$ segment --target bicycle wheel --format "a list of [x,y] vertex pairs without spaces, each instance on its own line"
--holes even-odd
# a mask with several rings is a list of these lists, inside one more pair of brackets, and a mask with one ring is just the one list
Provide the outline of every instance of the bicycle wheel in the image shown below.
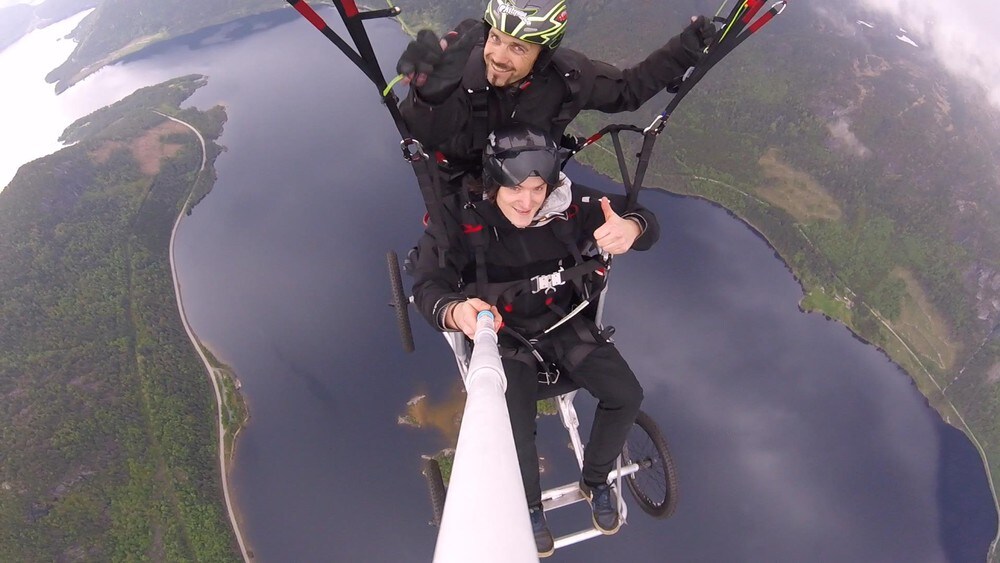
[[641,465],[638,471],[624,478],[632,495],[646,513],[658,518],[667,518],[673,514],[677,501],[677,482],[676,471],[665,439],[660,429],[649,415],[639,410],[636,420],[630,431],[622,451],[623,465],[635,463]]
[[396,252],[389,250],[386,257],[391,286],[391,305],[395,310],[398,328],[400,333],[403,348],[405,352],[413,352],[415,347],[408,313],[409,300],[403,291],[402,282],[398,259]]
[[444,506],[446,498],[446,490],[438,461],[433,458],[425,458],[423,465],[422,471],[428,486],[433,514],[432,525],[439,527],[443,513]]

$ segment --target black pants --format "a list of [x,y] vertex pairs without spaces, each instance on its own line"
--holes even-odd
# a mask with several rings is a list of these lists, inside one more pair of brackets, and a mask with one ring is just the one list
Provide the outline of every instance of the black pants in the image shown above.
[[[613,344],[606,343],[600,345],[573,366],[560,365],[561,377],[568,377],[599,400],[594,421],[584,453],[583,478],[586,482],[599,483],[606,480],[633,424],[643,398],[643,390],[632,371]],[[538,456],[535,442],[538,386],[538,368],[522,361],[503,357],[503,363],[507,380],[506,399],[528,506],[540,505],[541,500]],[[543,340],[541,348],[544,356],[546,351]]]

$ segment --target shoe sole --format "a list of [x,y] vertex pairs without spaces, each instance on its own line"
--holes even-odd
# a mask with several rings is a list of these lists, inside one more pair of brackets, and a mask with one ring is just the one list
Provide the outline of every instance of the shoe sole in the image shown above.
[[[592,519],[593,527],[604,535],[612,535],[617,533],[621,526],[620,516],[614,528],[609,530],[604,528],[598,524],[596,517],[592,515]],[[592,506],[593,492],[587,487],[579,486],[582,495]]]
[[536,544],[536,548],[539,558],[545,558],[550,556],[554,554],[555,550],[554,542],[552,538],[550,533],[549,537],[549,541],[552,542],[552,547],[547,550],[543,551],[537,548],[537,542]]
[[621,527],[621,523],[620,518],[614,528],[609,530],[604,528],[599,525],[596,519],[592,515],[592,521],[595,529],[599,531],[604,535],[613,535],[617,533]]
[[[553,555],[555,551],[554,542],[550,531],[549,533],[549,542],[552,542],[552,547],[547,550],[543,551],[538,548],[537,553],[539,558],[545,558]],[[537,548],[537,538],[536,540],[536,550]]]

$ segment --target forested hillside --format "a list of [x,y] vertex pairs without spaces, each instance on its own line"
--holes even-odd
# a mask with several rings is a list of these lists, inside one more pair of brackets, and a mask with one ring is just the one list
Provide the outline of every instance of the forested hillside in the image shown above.
[[86,18],[72,35],[78,42],[78,46],[64,64],[51,72],[46,80],[57,83],[56,89],[59,93],[102,67],[157,42],[243,17],[287,6],[283,0],[200,0],[196,2],[169,1],[163,2],[128,0],[100,0],[97,9]]
[[[993,476],[1000,475],[1000,333],[1000,111],[989,105],[982,89],[946,73],[930,51],[897,40],[895,24],[847,3],[821,14],[804,3],[790,3],[788,10],[711,71],[681,105],[659,139],[645,186],[704,198],[726,207],[762,234],[787,263],[804,287],[803,309],[818,311],[841,321],[904,367],[945,419],[969,434],[986,453]],[[670,3],[577,0],[571,3],[570,28],[564,45],[619,66],[629,66],[684,27],[687,17],[716,9],[702,2]],[[456,0],[409,0],[404,18],[412,27],[431,26],[441,31],[465,17],[481,17],[481,7]],[[631,115],[581,114],[573,132],[587,136],[613,120],[645,126],[670,100],[665,94]],[[592,148],[578,156],[615,178],[620,175],[609,149]],[[855,23],[858,18],[874,23],[874,29]]]
[[205,82],[203,77],[190,76],[140,90],[124,100],[78,121],[64,135],[76,144],[24,166],[0,196],[0,432],[0,561],[233,560],[238,558],[222,502],[217,455],[216,413],[210,382],[182,326],[174,296],[168,254],[172,225],[193,191],[214,182],[213,162],[220,148],[209,142],[207,169],[201,170],[202,146],[192,131],[156,112],[170,113],[196,126],[209,141],[219,136],[226,116],[220,107],[203,112],[178,106]]
[[86,9],[94,7],[98,4],[100,0],[46,0],[38,5],[18,4],[0,8],[0,50],[5,49],[31,30],[49,25]]

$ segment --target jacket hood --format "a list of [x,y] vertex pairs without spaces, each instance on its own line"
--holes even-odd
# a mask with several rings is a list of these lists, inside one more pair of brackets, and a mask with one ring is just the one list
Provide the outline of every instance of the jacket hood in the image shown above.
[[559,183],[553,190],[546,199],[528,228],[542,226],[557,218],[566,219],[567,217],[566,211],[569,207],[572,200],[572,183],[564,173],[560,171],[559,176]]

